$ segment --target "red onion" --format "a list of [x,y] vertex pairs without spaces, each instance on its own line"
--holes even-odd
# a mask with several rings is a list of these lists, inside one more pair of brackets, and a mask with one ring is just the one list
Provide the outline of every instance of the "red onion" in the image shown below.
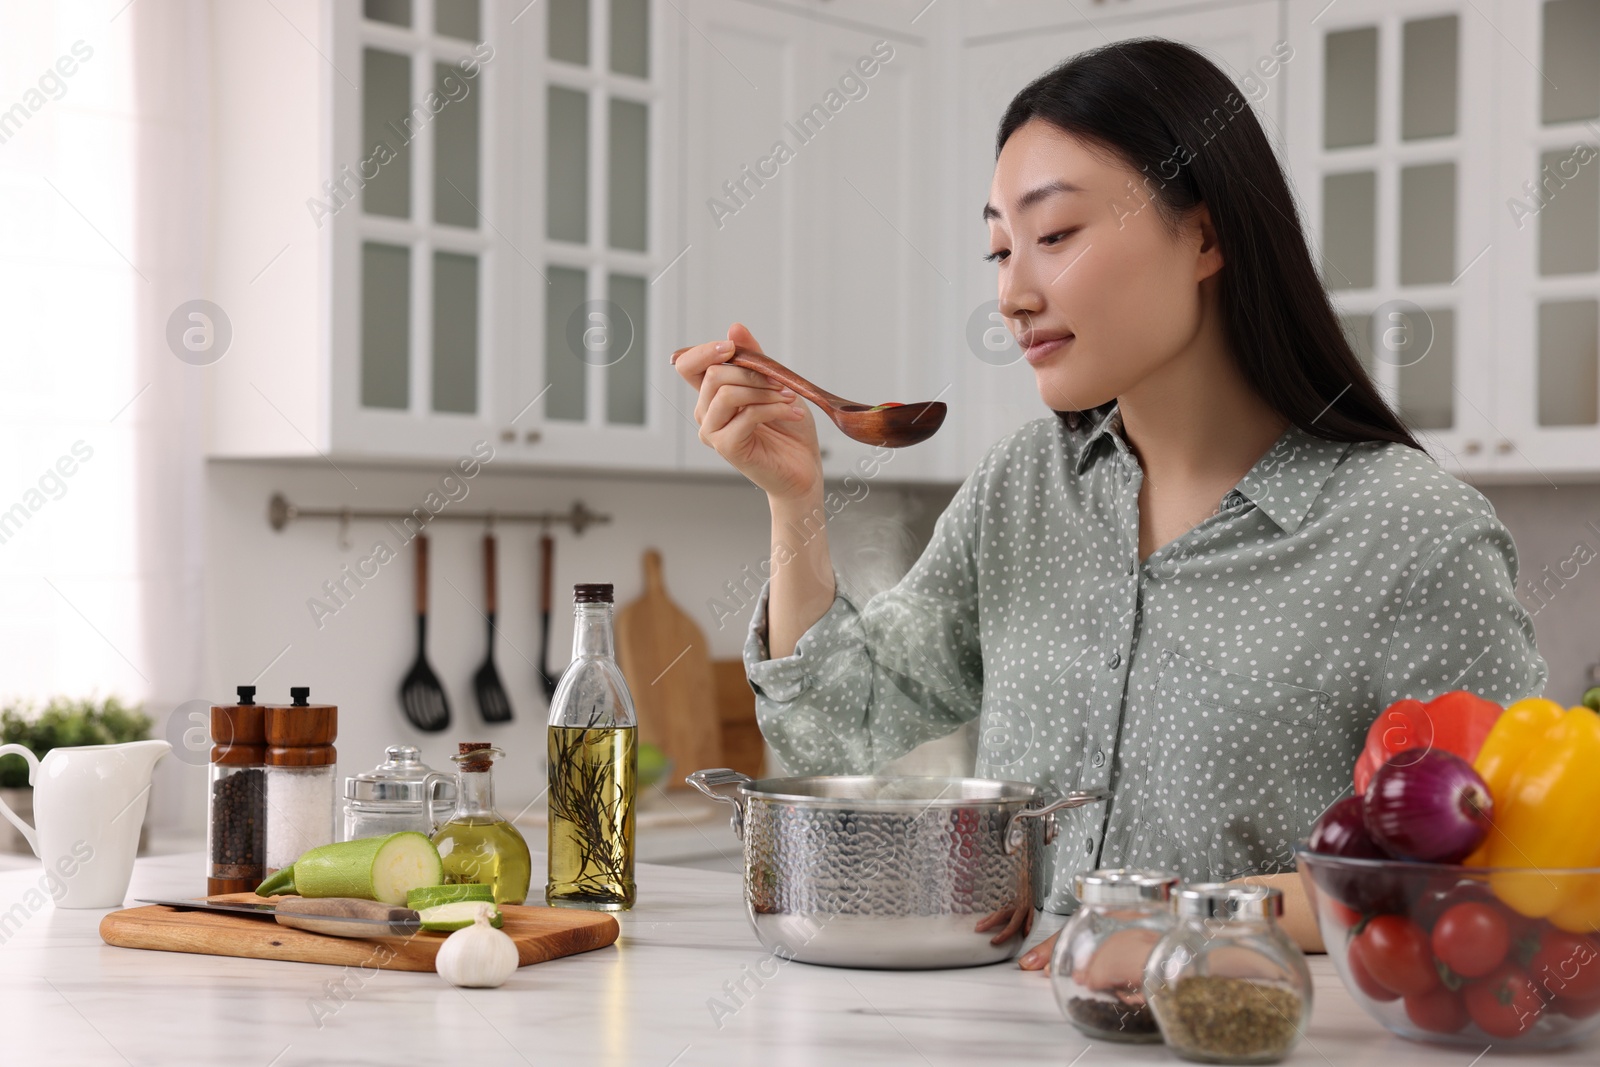
[[1364,822],[1374,841],[1396,859],[1457,864],[1473,852],[1487,836],[1492,820],[1492,800],[1485,783],[1466,760],[1440,749],[1412,749],[1395,754],[1374,773],[1364,796]]
[[[1342,903],[1364,914],[1405,912],[1419,888],[1403,877],[1395,877],[1383,871],[1333,862],[1325,863],[1313,861],[1307,864],[1313,878],[1321,888]],[[1307,841],[1308,850],[1321,856],[1360,859],[1388,859],[1388,855],[1372,838],[1365,825],[1363,798],[1352,795],[1331,805],[1317,821]]]

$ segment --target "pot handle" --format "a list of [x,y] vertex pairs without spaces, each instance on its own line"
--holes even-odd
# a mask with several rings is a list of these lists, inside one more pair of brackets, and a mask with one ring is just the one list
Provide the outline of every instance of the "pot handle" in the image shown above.
[[1046,844],[1053,841],[1057,833],[1057,828],[1053,813],[1062,809],[1071,808],[1110,799],[1110,791],[1075,791],[1059,797],[1037,808],[1025,808],[1016,812],[1008,823],[1005,839],[1005,852],[1012,855],[1023,846],[1026,827],[1022,820],[1030,818],[1045,818],[1044,840]]
[[754,781],[748,776],[728,768],[700,770],[687,776],[685,781],[711,799],[731,805],[735,810],[729,822],[737,837],[743,842],[744,802],[738,791],[738,787]]

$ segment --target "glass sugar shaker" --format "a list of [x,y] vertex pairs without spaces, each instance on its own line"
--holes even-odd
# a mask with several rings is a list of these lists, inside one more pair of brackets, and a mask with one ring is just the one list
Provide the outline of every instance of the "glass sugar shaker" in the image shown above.
[[1161,1032],[1142,992],[1145,967],[1152,950],[1173,925],[1170,899],[1179,881],[1177,874],[1159,870],[1114,868],[1088,872],[1077,877],[1074,891],[1081,903],[1058,937],[1052,960],[1051,980],[1060,1011],[1081,1031],[1092,1038],[1125,1042],[1161,1042]]
[[344,841],[405,831],[416,831],[431,836],[435,829],[428,812],[427,802],[430,792],[436,792],[438,802],[448,810],[455,800],[454,775],[435,771],[421,760],[419,748],[409,745],[393,745],[386,748],[386,760],[375,768],[344,779]]
[[1153,951],[1145,970],[1144,989],[1168,1046],[1182,1058],[1201,1062],[1252,1064],[1280,1061],[1302,1037],[1312,1011],[1312,984],[1305,957],[1276,921],[1283,913],[1283,894],[1275,888],[1233,883],[1206,883],[1181,887],[1174,899],[1176,922]]

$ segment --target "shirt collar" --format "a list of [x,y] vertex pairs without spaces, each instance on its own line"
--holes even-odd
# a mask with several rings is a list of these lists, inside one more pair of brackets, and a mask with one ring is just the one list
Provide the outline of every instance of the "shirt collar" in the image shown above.
[[1334,441],[1312,435],[1292,424],[1278,440],[1238,483],[1236,490],[1252,502],[1287,534],[1295,532],[1300,526],[1336,467],[1353,445],[1349,442]]
[[[1310,434],[1292,424],[1236,485],[1237,493],[1251,501],[1286,534],[1298,529],[1336,467],[1352,446],[1349,442],[1330,441]],[[1132,457],[1131,451],[1121,434],[1122,422],[1119,408],[1115,404],[1090,432],[1082,445],[1074,467],[1075,473],[1082,474],[1103,448],[1103,441],[1109,438],[1114,448]]]
[[1081,475],[1094,457],[1100,450],[1099,446],[1103,440],[1111,439],[1115,447],[1132,454],[1121,435],[1122,423],[1119,406],[1113,403],[1110,411],[1099,420],[1081,446],[1074,468],[1074,473]]

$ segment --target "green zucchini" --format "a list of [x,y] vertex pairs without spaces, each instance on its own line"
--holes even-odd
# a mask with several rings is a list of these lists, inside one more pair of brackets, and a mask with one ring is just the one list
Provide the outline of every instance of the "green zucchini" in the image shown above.
[[412,831],[320,846],[307,851],[289,867],[282,868],[262,882],[256,891],[261,896],[292,894],[308,897],[350,897],[375,900],[392,905],[405,905],[409,890],[442,884],[445,879],[443,865],[436,848],[426,835]]

